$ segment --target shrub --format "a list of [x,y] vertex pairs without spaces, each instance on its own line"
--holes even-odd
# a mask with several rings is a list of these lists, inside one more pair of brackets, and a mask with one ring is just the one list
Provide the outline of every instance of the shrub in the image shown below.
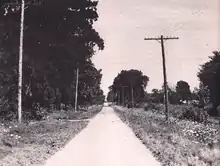
[[1,120],[4,120],[2,121],[7,120],[16,119],[17,117],[17,106],[12,102],[4,98],[6,97],[2,96],[0,98],[0,114]]
[[132,102],[128,102],[127,105],[128,108],[132,108]]
[[220,105],[216,108],[217,110],[218,117],[220,114]]
[[136,108],[140,108],[141,107],[141,103],[136,102],[135,104],[134,102],[134,107]]
[[184,108],[182,109],[182,113],[179,117],[179,119],[186,119],[199,122],[202,123],[200,122],[205,122],[207,120],[207,116],[208,116],[205,110],[204,109],[200,109],[197,107],[186,107],[188,108]]
[[146,111],[154,109],[154,110],[159,108],[155,105],[157,104],[151,103],[146,103],[144,106],[144,110]]

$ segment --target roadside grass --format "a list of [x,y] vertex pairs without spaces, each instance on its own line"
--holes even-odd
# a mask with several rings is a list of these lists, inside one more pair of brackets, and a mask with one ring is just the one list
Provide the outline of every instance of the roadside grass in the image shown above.
[[71,110],[65,111],[63,110],[59,111],[55,111],[49,115],[44,117],[43,119],[46,120],[52,119],[61,120],[65,119],[68,120],[84,120],[93,118],[96,114],[100,112],[103,106],[99,105],[97,106],[91,106],[87,108],[89,109],[78,109],[77,111]]
[[[196,111],[197,112],[202,110],[191,105],[175,105],[169,104],[168,107],[169,113],[168,111],[169,116],[171,116],[175,118],[181,118],[179,117],[183,116],[184,110],[189,109],[190,111],[195,113],[196,115]],[[164,115],[164,104],[144,104],[140,107],[142,108],[146,109],[144,110],[146,111],[150,110],[151,111],[158,114]],[[220,123],[220,117],[208,117],[207,122],[207,123],[219,125]]]
[[180,120],[171,116],[169,122],[165,122],[165,116],[152,111],[144,111],[144,109],[129,109],[115,106],[114,109],[123,122],[124,122],[130,126],[136,135],[154,155],[164,166],[216,166],[220,166],[220,130],[218,125],[214,124],[208,124],[206,127],[204,124],[198,123],[193,122],[185,120]]
[[[29,166],[35,164],[42,164],[50,157],[65,146],[72,138],[80,132],[88,125],[89,121],[83,120],[84,119],[89,119],[95,116],[99,112],[100,112],[103,106],[94,106],[85,111],[75,112],[75,113],[68,111],[60,113],[56,112],[56,117],[53,113],[45,118],[45,120],[39,121],[33,121],[29,123],[24,123],[19,125],[15,123],[8,123],[0,125],[0,166]],[[80,121],[73,121],[78,120]]]

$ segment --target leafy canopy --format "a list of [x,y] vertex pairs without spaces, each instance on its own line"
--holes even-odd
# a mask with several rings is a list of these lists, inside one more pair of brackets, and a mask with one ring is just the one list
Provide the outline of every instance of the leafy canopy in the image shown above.
[[[37,104],[47,108],[54,104],[58,107],[63,103],[67,105],[74,103],[75,97],[76,68],[78,67],[80,71],[80,77],[79,93],[80,104],[86,101],[95,102],[96,97],[103,101],[103,93],[99,86],[102,76],[101,71],[97,70],[91,60],[95,53],[96,47],[102,51],[104,48],[104,42],[97,31],[93,27],[93,22],[98,20],[97,6],[98,2],[89,0],[43,0],[39,1],[25,0],[24,36],[23,73],[23,106],[25,110],[33,110]],[[12,111],[16,109],[16,105],[18,69],[19,37],[20,35],[20,14],[21,10],[20,5],[17,0],[0,0],[0,75],[2,91],[0,96],[4,96],[4,101],[8,101],[13,107]]]
[[113,97],[116,101],[120,100],[121,103],[123,101],[122,96],[124,96],[124,100],[128,101],[126,102],[131,102],[132,98],[132,89],[133,91],[134,100],[137,102],[140,101],[144,98],[145,94],[145,89],[148,83],[149,79],[149,77],[145,75],[140,71],[132,69],[130,70],[122,70],[115,78],[113,82],[112,86],[110,86],[110,90],[114,95],[114,97]]
[[198,73],[198,77],[201,82],[204,86],[208,88],[210,95],[210,99],[214,107],[212,111],[211,110],[211,115],[217,115],[217,109],[216,109],[220,103],[220,99],[219,101],[220,95],[220,57],[220,52],[218,51],[214,51],[212,56],[209,57],[210,60],[202,65],[201,65],[200,69]]

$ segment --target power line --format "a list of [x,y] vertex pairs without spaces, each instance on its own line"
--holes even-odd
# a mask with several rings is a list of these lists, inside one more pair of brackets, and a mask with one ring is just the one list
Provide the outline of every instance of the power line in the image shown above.
[[179,37],[164,37],[162,34],[160,37],[152,38],[144,38],[144,40],[154,40],[158,41],[161,45],[162,55],[163,65],[163,69],[164,85],[164,91],[165,103],[164,101],[165,105],[165,114],[167,122],[168,120],[168,98],[167,83],[166,65],[165,57],[164,44],[164,40],[172,40],[179,39]]

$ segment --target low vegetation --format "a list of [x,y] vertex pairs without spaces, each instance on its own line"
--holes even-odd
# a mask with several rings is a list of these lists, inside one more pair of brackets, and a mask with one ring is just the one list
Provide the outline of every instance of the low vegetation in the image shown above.
[[185,166],[216,166],[220,165],[220,141],[219,137],[220,133],[219,126],[218,124],[208,123],[206,126],[202,123],[171,117],[168,124],[166,121],[164,116],[159,110],[160,106],[156,105],[155,106],[157,109],[147,111],[141,108],[137,109],[130,109],[119,107],[114,107],[115,111],[124,122],[128,124],[139,139],[151,150],[154,155],[163,165],[178,166],[178,165]]
[[[211,106],[207,106],[204,108],[194,107],[196,106],[190,105],[174,105],[170,104],[168,107],[169,113],[168,111],[169,116],[171,116],[178,119],[184,119],[197,122],[206,124],[207,123],[212,123],[219,124],[219,117],[212,117],[208,115],[208,112],[211,108]],[[140,105],[141,108],[144,108],[145,111],[149,111],[149,110],[155,113],[162,114],[164,114],[164,106],[163,104],[147,103]]]
[[62,148],[77,134],[86,127],[89,121],[88,120],[97,114],[102,108],[102,106],[94,106],[89,108],[86,110],[75,112],[66,111],[58,112],[48,115],[44,119],[46,120],[37,121],[33,121],[28,123],[24,123],[19,125],[13,122],[9,123],[2,123],[0,129],[0,166],[17,166],[37,164],[43,164],[46,159],[47,159]]

